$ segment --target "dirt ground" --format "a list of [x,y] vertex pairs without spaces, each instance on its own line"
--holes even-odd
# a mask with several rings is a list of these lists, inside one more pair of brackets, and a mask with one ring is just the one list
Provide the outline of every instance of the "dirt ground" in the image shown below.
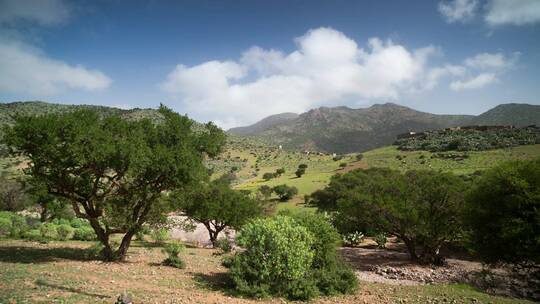
[[[91,244],[87,242],[53,242],[46,244],[14,240],[0,240],[0,303],[113,303],[119,294],[126,292],[132,295],[135,303],[288,303],[286,299],[274,298],[258,300],[240,298],[232,292],[225,268],[221,266],[221,258],[214,249],[188,248],[182,256],[186,263],[186,269],[178,269],[160,265],[165,257],[158,245],[148,242],[135,242],[130,249],[128,261],[124,263],[106,263],[86,258],[87,249]],[[372,280],[365,276],[372,266],[408,264],[399,256],[395,256],[391,250],[388,255],[381,254],[381,251],[364,248],[345,249],[340,250],[347,260],[351,261],[361,280],[358,291],[351,295],[323,298],[312,301],[312,303],[457,303],[527,303],[525,301],[502,297],[495,297],[463,285],[431,284],[411,285],[394,285],[385,280]]]

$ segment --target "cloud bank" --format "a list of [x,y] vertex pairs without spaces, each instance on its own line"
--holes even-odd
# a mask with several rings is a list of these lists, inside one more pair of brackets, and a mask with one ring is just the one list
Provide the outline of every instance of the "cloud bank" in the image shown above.
[[478,0],[456,0],[452,1],[446,1],[440,2],[438,8],[439,12],[443,15],[448,23],[461,22],[467,22],[472,20],[476,13],[476,9],[478,8]]
[[[244,52],[237,61],[209,61],[194,66],[178,65],[170,72],[161,86],[178,104],[178,108],[195,115],[200,119],[213,120],[224,128],[251,123],[269,115],[284,112],[300,112],[322,105],[330,106],[362,101],[366,102],[396,100],[404,94],[421,92],[435,88],[443,78],[459,81],[449,87],[454,90],[462,90],[478,88],[495,81],[498,71],[505,69],[507,59],[501,54],[479,54],[458,65],[448,64],[437,66],[430,64],[430,59],[441,52],[433,45],[415,49],[409,49],[402,45],[376,38],[370,39],[364,47],[333,28],[317,28],[309,31],[304,35],[295,39],[297,50],[287,54],[278,50],[253,47]],[[465,83],[489,70],[494,75],[491,80],[484,76],[470,84]]]
[[18,33],[20,28],[39,26],[50,26],[62,24],[67,21],[70,16],[70,8],[61,0],[42,0],[38,1],[24,0],[0,0],[0,23],[12,31],[0,31],[0,91],[12,93],[19,93],[34,97],[48,96],[55,95],[70,89],[80,89],[90,91],[101,90],[110,86],[112,80],[100,71],[88,69],[80,65],[71,65],[62,61],[50,58],[38,48],[22,41],[23,35]]

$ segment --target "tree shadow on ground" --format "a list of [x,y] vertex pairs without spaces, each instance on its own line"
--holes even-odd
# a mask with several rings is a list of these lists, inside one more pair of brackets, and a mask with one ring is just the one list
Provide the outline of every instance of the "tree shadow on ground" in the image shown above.
[[227,273],[221,272],[215,272],[210,274],[204,273],[194,273],[193,276],[194,281],[198,283],[199,286],[208,290],[214,291],[218,291],[224,293],[225,295],[238,297],[239,296],[238,292],[234,289],[234,285],[231,279]]
[[35,285],[51,288],[78,294],[91,297],[105,299],[110,298],[110,296],[101,294],[91,293],[83,291],[83,290],[71,287],[68,287],[52,283],[50,283],[44,280],[40,279],[39,279],[35,281]]
[[85,261],[94,260],[94,258],[89,257],[87,249],[82,248],[64,247],[40,248],[21,246],[8,246],[4,247],[0,247],[0,262],[15,263],[43,263],[52,262],[60,259],[64,259],[80,261]]

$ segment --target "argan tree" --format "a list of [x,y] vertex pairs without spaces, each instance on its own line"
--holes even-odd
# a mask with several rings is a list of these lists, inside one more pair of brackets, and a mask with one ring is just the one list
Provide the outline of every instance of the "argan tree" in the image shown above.
[[[396,236],[404,242],[406,246],[411,259],[429,263],[439,264],[443,258],[440,253],[441,246],[447,241],[455,239],[462,231],[462,224],[460,220],[460,215],[464,207],[464,182],[458,177],[452,174],[433,171],[410,171],[404,174],[394,170],[378,168],[372,168],[365,170],[355,170],[348,173],[334,176],[327,187],[312,194],[310,203],[322,210],[335,212],[335,218],[339,220],[339,226],[353,230],[369,230],[378,231]],[[417,246],[422,250],[417,253]]]
[[231,189],[229,184],[225,181],[220,179],[210,182],[201,182],[199,185],[192,187],[186,191],[175,191],[168,197],[172,204],[185,215],[191,219],[204,225],[208,231],[211,243],[215,247],[220,233],[226,228],[233,228],[238,229],[249,220],[263,214],[263,210],[261,202],[250,197],[249,193],[244,192]]
[[[220,152],[225,140],[225,134],[211,122],[198,132],[193,131],[193,122],[187,117],[176,114],[162,105],[158,111],[164,119],[156,123],[148,119],[136,120],[126,120],[116,115],[104,116],[94,110],[82,110],[65,114],[53,114],[35,117],[27,116],[16,117],[14,126],[6,129],[5,139],[13,154],[21,154],[29,159],[30,163],[25,172],[37,183],[44,185],[48,193],[67,200],[71,205],[77,217],[88,220],[103,246],[103,257],[107,260],[124,260],[132,238],[144,223],[161,220],[169,210],[161,198],[163,192],[182,188],[206,177],[206,170],[202,162],[206,155],[212,157]],[[123,234],[118,248],[111,248],[110,238],[112,234]]]

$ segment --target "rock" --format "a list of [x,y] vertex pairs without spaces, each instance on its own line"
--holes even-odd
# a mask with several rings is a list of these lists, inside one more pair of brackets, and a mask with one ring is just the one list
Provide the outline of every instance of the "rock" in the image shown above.
[[131,296],[125,293],[122,293],[124,294],[119,295],[115,304],[133,304],[133,302]]

